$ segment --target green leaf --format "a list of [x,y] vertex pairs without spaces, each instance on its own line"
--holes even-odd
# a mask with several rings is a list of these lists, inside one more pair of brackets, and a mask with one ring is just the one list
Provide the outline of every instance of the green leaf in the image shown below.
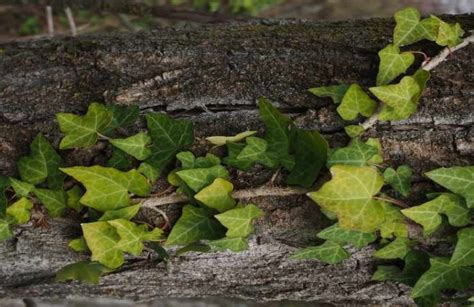
[[409,239],[405,238],[396,238],[396,239],[382,248],[376,251],[374,254],[375,257],[385,259],[398,259],[396,258],[402,259],[404,258],[410,249],[411,245],[411,243]]
[[111,144],[132,156],[138,160],[145,160],[151,153],[151,149],[147,146],[151,143],[151,139],[146,132],[140,132],[136,134],[127,138],[121,139],[111,139],[110,142]]
[[149,164],[145,162],[142,162],[137,170],[141,173],[149,180],[152,182],[154,182],[159,178],[160,172],[152,166]]
[[290,259],[316,259],[321,261],[325,263],[334,264],[341,262],[346,259],[350,258],[350,254],[341,246],[337,243],[332,241],[325,241],[322,245],[318,246],[311,247],[299,250],[290,256]]
[[378,153],[378,151],[376,147],[369,145],[364,143],[358,139],[353,139],[350,144],[346,147],[338,148],[331,153],[328,159],[327,164],[328,167],[341,164],[345,165],[360,166],[365,166],[372,157]]
[[449,190],[464,197],[466,201],[468,208],[474,208],[474,166],[464,166],[466,167],[461,167],[441,168],[425,173],[427,177]]
[[470,227],[462,229],[457,232],[458,241],[456,245],[455,249],[450,261],[450,265],[459,266],[474,266],[474,227]]
[[30,145],[31,152],[29,156],[25,156],[19,159],[18,164],[18,168],[21,179],[24,181],[35,185],[44,182],[48,177],[48,186],[52,189],[61,189],[63,184],[64,176],[59,170],[59,167],[62,162],[60,157],[47,140],[40,132]]
[[214,249],[220,251],[229,250],[233,252],[239,252],[247,249],[248,245],[247,238],[242,237],[238,237],[230,238],[226,237],[218,240],[209,241],[209,245]]
[[395,13],[396,26],[394,30],[394,35],[393,37],[395,46],[402,46],[409,45],[424,39],[434,41],[437,35],[439,24],[433,18],[427,18],[420,21],[420,14],[416,8],[409,7]]
[[82,223],[81,225],[84,237],[88,247],[92,253],[91,260],[97,261],[106,266],[113,269],[120,267],[124,261],[124,254],[122,250],[118,248],[118,242],[120,241],[120,237],[117,233],[114,227],[107,222],[99,221],[100,222],[86,223]]
[[80,116],[68,113],[58,113],[56,116],[61,130],[65,135],[60,144],[60,149],[65,149],[83,147],[89,147],[95,144],[98,137],[98,133],[104,132],[111,122],[113,113],[103,105],[97,103],[93,103],[89,105],[86,115]]
[[413,103],[418,104],[419,100],[420,99],[425,88],[428,80],[429,80],[431,75],[430,72],[423,69],[418,69],[412,77],[414,78],[418,85],[420,89],[420,90],[417,95],[415,95],[412,99]]
[[55,190],[43,189],[35,188],[34,193],[47,210],[49,215],[52,217],[59,217],[63,214],[66,207],[66,193],[62,190]]
[[76,211],[76,212],[80,212],[83,208],[82,204],[80,204],[80,198],[82,197],[83,193],[82,189],[78,186],[76,185],[70,189],[66,192],[67,199],[66,204],[67,207],[72,209]]
[[357,84],[352,84],[347,91],[344,96],[341,103],[337,109],[338,114],[345,120],[352,120],[356,118],[360,114],[366,117],[371,116],[375,111],[377,107],[377,103],[368,96],[361,87]]
[[189,151],[184,151],[186,152],[181,152],[176,155],[176,157],[181,163],[181,169],[203,168],[207,168],[221,164],[220,158],[212,154],[207,153],[205,157],[200,157],[196,158],[193,153]]
[[363,126],[359,125],[347,125],[349,126],[345,126],[344,129],[347,135],[351,138],[355,138],[359,136],[364,133],[365,130]]
[[383,185],[383,178],[376,169],[369,167],[363,167],[344,165],[335,165],[330,170],[332,175],[332,179],[324,184],[319,190],[308,194],[315,202],[323,208],[336,213],[338,217],[340,227],[346,229],[358,230],[364,232],[374,232],[384,219],[384,211],[381,203],[371,198],[378,193]]
[[295,155],[295,164],[287,178],[287,183],[291,185],[297,185],[305,187],[310,187],[314,182],[319,174],[321,168],[325,165],[327,157],[328,145],[327,141],[316,131],[306,131],[298,128],[295,135],[292,139],[291,147]]
[[438,22],[439,26],[439,30],[436,39],[436,43],[441,46],[455,47],[457,45],[463,42],[462,36],[465,34],[459,23],[454,24],[450,24],[443,21],[437,17],[432,15],[431,18],[436,21],[433,22]]
[[319,232],[317,236],[322,239],[329,240],[338,243],[342,245],[350,244],[357,248],[362,248],[366,246],[377,239],[376,235],[373,233],[366,233],[358,231],[350,230],[341,228],[337,223]]
[[420,92],[420,87],[415,79],[410,76],[406,76],[397,84],[380,86],[368,88],[378,98],[385,103],[384,107],[390,107],[391,109],[382,110],[379,116],[380,120],[398,120],[407,118],[417,111],[417,105],[414,100]]
[[432,258],[430,261],[431,266],[429,270],[424,273],[417,282],[414,287],[411,294],[412,298],[416,298],[436,293],[444,289],[451,289],[462,290],[468,288],[474,277],[474,267],[468,267],[449,265],[449,259],[445,258]]
[[135,256],[139,256],[143,250],[144,246],[142,239],[146,232],[146,228],[139,226],[132,222],[124,219],[117,219],[113,220],[108,220],[109,225],[113,226],[118,234],[120,239],[115,247],[125,252],[127,252]]
[[121,170],[125,171],[131,168],[133,163],[133,159],[130,155],[114,146],[112,149],[112,154],[106,164],[107,167],[115,168]]
[[197,242],[193,242],[181,248],[176,251],[176,255],[178,256],[182,255],[186,253],[192,252],[196,252],[205,253],[210,251],[211,249],[211,247],[209,245]]
[[375,147],[377,149],[378,153],[368,160],[369,163],[379,164],[384,162],[383,154],[383,150],[379,139],[377,138],[368,138],[365,144]]
[[121,127],[125,127],[133,125],[139,117],[139,106],[130,106],[112,105],[107,108],[112,111],[112,118],[111,122],[107,128],[108,131]]
[[380,234],[382,238],[386,238],[401,237],[408,237],[408,231],[407,224],[404,217],[399,208],[386,202],[382,202],[384,213],[385,218],[383,222],[380,226]]
[[5,193],[7,189],[11,186],[10,180],[6,177],[0,175],[0,219],[5,218],[6,214],[6,208],[8,204],[8,200]]
[[66,266],[64,267],[56,273],[56,282],[63,282],[69,280],[74,280],[83,281],[92,284],[98,284],[100,276],[103,272],[107,270],[104,266],[99,263],[95,262],[84,261],[80,261]]
[[160,172],[165,168],[174,157],[176,153],[192,145],[194,139],[194,135],[192,122],[185,120],[176,120],[164,114],[154,113],[148,113],[146,116],[148,131],[153,143],[151,149],[151,154],[146,161],[146,162]]
[[116,219],[120,219],[131,220],[138,212],[140,208],[140,204],[136,204],[138,205],[134,205],[126,207],[116,210],[112,210],[104,212],[104,214],[100,217],[99,221],[107,221]]
[[235,206],[235,201],[232,197],[231,194],[233,190],[233,184],[226,180],[220,178],[216,178],[211,185],[204,188],[198,193],[193,197],[207,206],[211,208],[215,209],[220,212],[224,212],[231,209]]
[[260,113],[260,117],[266,128],[265,139],[268,144],[268,154],[275,157],[277,161],[281,163],[286,167],[284,161],[289,159],[290,139],[289,129],[290,119],[272,106],[271,102],[264,98],[260,98],[258,101],[258,105]]
[[376,85],[379,86],[388,84],[400,75],[406,72],[409,67],[414,63],[415,58],[412,52],[404,52],[400,53],[399,47],[395,45],[389,44],[385,48],[378,52],[380,60],[379,69],[377,76],[377,80]]
[[80,237],[72,240],[68,243],[68,247],[77,252],[85,252],[89,251],[89,249],[85,240],[84,237]]
[[269,168],[273,168],[277,166],[278,160],[276,156],[271,152],[267,152],[268,144],[266,140],[256,137],[248,137],[246,140],[247,145],[243,148],[239,154],[236,159],[242,161],[248,161],[257,162]]
[[315,95],[319,97],[329,97],[333,100],[334,104],[339,104],[342,100],[345,94],[349,87],[349,85],[343,84],[340,85],[324,86],[321,87],[311,88],[308,91]]
[[9,180],[13,189],[14,189],[15,193],[17,197],[26,197],[35,189],[33,185],[29,183],[21,181],[17,179],[10,177]]
[[13,234],[10,228],[10,227],[9,223],[5,220],[4,219],[0,219],[0,242],[8,239],[14,236],[13,235]]
[[30,219],[30,212],[33,207],[33,205],[29,199],[23,197],[11,205],[7,208],[6,213],[14,218],[16,223],[18,224],[22,224],[27,223]]
[[434,199],[421,205],[402,210],[401,212],[406,216],[419,224],[423,226],[424,232],[425,235],[429,235],[438,229],[442,222],[441,214],[445,214],[448,218],[449,223],[454,226],[460,227],[468,224],[470,219],[469,209],[466,208],[463,199],[453,194],[446,193],[441,195]]
[[246,237],[253,232],[253,224],[254,220],[262,216],[263,212],[259,208],[253,204],[249,204],[242,208],[240,207],[225,212],[214,216],[219,222],[227,228],[226,236],[230,238],[239,237]]
[[396,170],[392,168],[388,168],[384,171],[383,175],[386,182],[390,184],[393,188],[401,194],[406,197],[409,195],[411,187],[411,181],[412,171],[410,167],[406,165],[402,165]]
[[213,182],[217,178],[228,179],[229,175],[228,171],[221,165],[211,167],[207,168],[199,168],[193,169],[183,170],[176,172],[176,175],[182,180],[195,192],[199,191]]
[[211,143],[217,146],[221,146],[226,144],[228,142],[234,142],[232,143],[238,142],[246,138],[246,137],[254,135],[257,131],[246,131],[238,134],[234,136],[215,136],[207,137],[206,140],[207,140]]
[[209,216],[209,212],[207,209],[195,207],[191,205],[185,205],[181,216],[173,227],[166,241],[165,245],[169,246],[174,245],[184,245],[204,239],[212,240],[220,238],[223,231],[222,226],[216,221]]
[[228,142],[227,145],[228,156],[224,159],[224,163],[228,165],[229,166],[234,167],[241,170],[246,171],[250,170],[254,163],[253,161],[249,160],[241,160],[237,159],[237,158],[241,152],[246,146],[245,144]]
[[108,168],[100,166],[84,167],[77,166],[77,167],[64,168],[60,169],[83,184],[87,190],[80,200],[82,204],[91,207],[100,211],[106,211],[119,209],[128,206],[130,202],[129,192],[133,193],[139,196],[147,196],[150,192],[150,186],[145,177],[135,170],[131,170],[128,172],[122,172],[112,168]]

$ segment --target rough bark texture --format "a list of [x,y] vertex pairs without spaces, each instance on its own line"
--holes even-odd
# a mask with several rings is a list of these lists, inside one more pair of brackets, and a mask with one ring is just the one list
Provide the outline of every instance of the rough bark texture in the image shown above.
[[[28,151],[28,144],[39,130],[58,142],[60,136],[53,115],[58,112],[83,112],[91,100],[138,106],[144,111],[164,111],[176,116],[190,118],[195,122],[197,136],[233,134],[245,130],[262,128],[255,104],[255,98],[266,96],[294,118],[300,127],[320,129],[334,145],[348,141],[343,132],[343,125],[330,101],[311,96],[306,88],[319,85],[357,82],[365,86],[373,85],[377,67],[377,53],[390,39],[393,23],[387,19],[326,24],[299,22],[264,22],[201,27],[197,29],[160,29],[150,33],[101,35],[38,41],[0,44],[0,72],[0,174],[15,174],[15,160]],[[314,243],[316,231],[327,225],[315,205],[303,196],[251,199],[267,213],[259,222],[249,250],[238,254],[230,253],[191,254],[174,258],[168,266],[145,259],[133,259],[120,271],[104,277],[99,286],[53,283],[55,270],[80,258],[67,248],[67,241],[78,234],[79,230],[70,219],[53,221],[48,228],[20,227],[15,239],[0,245],[0,296],[17,297],[115,296],[147,301],[166,296],[231,296],[261,300],[295,299],[334,303],[411,303],[406,287],[394,283],[371,283],[370,276],[374,269],[370,248],[355,252],[350,260],[333,267],[314,261],[291,261],[286,257],[295,247]],[[474,45],[459,51],[434,71],[417,114],[407,121],[378,124],[365,134],[382,140],[386,160],[395,165],[407,163],[416,169],[418,183],[411,199],[420,199],[427,185],[419,175],[424,171],[441,166],[474,164]],[[240,188],[264,184],[272,175],[264,171],[246,176],[234,174],[236,185]],[[474,16],[450,17],[459,21],[467,31],[474,28]],[[87,155],[87,151],[64,153],[70,164]],[[179,215],[179,204],[165,208],[173,220]],[[439,50],[431,44],[421,44],[416,46],[433,55]],[[100,153],[102,149],[96,148],[90,152]]]

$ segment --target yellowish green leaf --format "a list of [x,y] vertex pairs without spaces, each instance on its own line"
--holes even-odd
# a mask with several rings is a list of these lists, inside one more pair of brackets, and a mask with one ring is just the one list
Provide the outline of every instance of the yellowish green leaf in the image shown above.
[[400,75],[406,72],[409,67],[413,64],[415,59],[414,55],[410,52],[400,52],[399,47],[395,45],[389,44],[385,48],[378,52],[380,60],[379,68],[376,82],[377,86],[386,85],[388,84]]
[[347,91],[344,96],[341,103],[337,109],[338,114],[345,120],[352,120],[356,118],[360,114],[366,117],[371,116],[375,111],[377,107],[377,103],[368,96],[361,87],[357,84],[352,84]]
[[297,251],[290,256],[290,259],[295,259],[299,260],[306,259],[316,259],[321,261],[325,263],[334,264],[341,262],[346,259],[350,258],[350,254],[341,246],[337,243],[332,241],[325,241],[322,245],[318,246],[310,247],[303,249]]
[[252,233],[253,229],[253,222],[257,219],[262,216],[263,212],[259,208],[253,204],[249,204],[244,207],[239,207],[214,216],[222,225],[224,225],[227,229],[226,236],[230,238],[239,237],[246,237]]
[[234,136],[215,136],[207,137],[206,140],[207,140],[211,143],[217,146],[221,146],[226,144],[228,142],[234,142],[232,143],[238,142],[246,138],[246,137],[254,135],[257,131],[246,131],[238,134]]
[[138,160],[145,160],[151,154],[151,150],[149,147],[151,140],[147,133],[143,132],[138,133],[129,137],[121,139],[111,139],[110,142],[112,145],[118,148],[132,156]]
[[235,206],[235,200],[231,196],[233,189],[233,184],[225,179],[220,178],[216,178],[213,183],[208,186],[204,188],[198,193],[193,197],[207,206],[211,208],[215,209],[220,212],[224,212],[231,209]]
[[33,205],[29,199],[23,197],[8,207],[7,206],[7,211],[6,211],[8,215],[12,216],[17,224],[22,224],[27,223],[30,219],[30,212],[33,207]]

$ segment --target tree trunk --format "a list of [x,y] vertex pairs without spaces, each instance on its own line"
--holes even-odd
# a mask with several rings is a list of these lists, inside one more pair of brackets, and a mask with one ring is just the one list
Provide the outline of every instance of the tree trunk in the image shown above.
[[[43,132],[57,143],[60,137],[54,115],[58,112],[84,112],[91,101],[141,106],[142,111],[164,111],[177,117],[193,119],[197,136],[228,135],[250,129],[262,129],[254,99],[265,95],[292,117],[300,127],[321,130],[334,146],[348,141],[343,131],[343,124],[330,100],[317,98],[306,91],[309,87],[341,83],[360,83],[363,87],[373,86],[378,64],[377,52],[389,42],[394,25],[392,21],[377,19],[326,24],[291,21],[261,21],[252,23],[204,26],[194,29],[158,29],[150,33],[128,34],[122,33],[0,44],[0,174],[15,175],[15,162],[19,156],[28,152],[28,144],[38,132]],[[291,261],[287,255],[297,247],[314,243],[317,231],[327,225],[314,204],[304,196],[252,198],[267,214],[258,222],[249,250],[241,253],[222,252],[205,254],[195,253],[176,257],[166,266],[146,258],[132,258],[120,271],[103,277],[99,287],[76,283],[58,284],[52,280],[56,270],[82,257],[67,249],[67,242],[79,234],[79,227],[68,218],[51,221],[49,227],[37,228],[27,225],[18,228],[16,238],[0,245],[0,297],[21,297],[112,296],[148,301],[161,297],[231,296],[259,300],[312,300],[322,303],[413,303],[408,297],[408,287],[394,283],[376,283],[369,280],[374,267],[372,246],[353,253],[351,258],[339,265],[326,265],[316,261]],[[394,165],[408,164],[416,170],[415,192],[409,198],[413,201],[420,200],[430,185],[423,180],[422,172],[441,166],[474,164],[474,45],[455,52],[445,63],[436,68],[420,103],[419,111],[410,120],[376,124],[365,135],[382,139],[385,160]],[[264,183],[273,175],[262,170],[246,176],[233,174],[238,188],[254,187]],[[100,147],[89,150],[65,152],[66,163],[92,162],[91,153],[101,153]],[[474,28],[474,17],[465,15],[448,18],[460,22],[466,31]],[[422,49],[432,56],[440,50],[431,43],[422,43],[410,49]],[[180,204],[167,206],[166,211],[173,220],[179,215]]]

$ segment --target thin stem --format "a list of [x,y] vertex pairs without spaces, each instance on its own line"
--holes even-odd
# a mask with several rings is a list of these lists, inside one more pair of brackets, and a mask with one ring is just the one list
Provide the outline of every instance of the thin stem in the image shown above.
[[431,59],[425,52],[419,51],[407,51],[413,54],[418,54],[423,55],[424,59],[423,63],[426,63],[430,61]]
[[97,131],[97,135],[101,138],[100,139],[109,141],[112,139],[108,137],[98,132]]
[[399,200],[392,198],[388,196],[374,196],[373,199],[379,200],[391,203],[400,207],[404,208],[408,208],[409,206],[403,202]]

